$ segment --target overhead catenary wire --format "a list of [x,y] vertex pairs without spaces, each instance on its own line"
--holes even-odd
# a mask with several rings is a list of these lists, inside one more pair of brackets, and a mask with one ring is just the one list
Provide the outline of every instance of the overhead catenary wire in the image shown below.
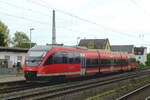
[[40,12],[41,11],[36,11],[32,9],[28,8],[21,7],[8,2],[4,1],[5,0],[2,1],[0,0],[0,3],[6,4],[6,5],[14,7],[20,9],[28,11],[34,13],[40,14],[46,16],[50,16],[48,14]]
[[[92,21],[86,19],[75,15],[59,9],[57,9],[54,7],[50,7],[52,9],[54,9],[58,12],[62,13],[66,15],[68,15],[77,19],[88,23],[93,25],[97,25],[96,26],[104,28],[106,30],[108,30],[114,32],[119,34],[117,35],[124,35],[128,37],[133,39],[134,38],[135,40],[135,36],[131,34],[122,32],[119,31],[106,26],[101,25]],[[5,12],[1,12],[3,13],[0,13],[1,14],[16,18],[19,18],[20,19],[29,21],[41,24],[43,24],[47,25],[49,23],[47,22],[43,22],[36,20],[30,19],[32,18],[27,18],[25,15],[25,17],[9,14]],[[43,6],[43,3],[38,3],[38,5],[42,5],[42,7],[44,7],[49,8],[49,4],[48,5],[44,4]],[[31,8],[27,8],[27,11],[31,10],[29,9]],[[8,6],[10,4],[9,2]],[[24,7],[23,10],[25,10]],[[33,11],[34,12],[32,9],[31,12]],[[31,0],[29,1],[32,2]],[[16,8],[18,7],[17,5]],[[81,33],[80,30],[79,32]],[[121,39],[123,38],[118,38]]]
[[38,2],[32,1],[34,0],[29,0],[29,2],[31,2],[33,4],[41,6],[45,8],[52,9],[54,9],[56,11],[64,14],[75,18],[83,21],[97,26],[102,27],[106,30],[109,30],[116,33],[121,34],[125,36],[128,36],[130,38],[136,37],[134,35],[127,33],[121,32],[115,29],[102,25],[97,23],[84,18],[78,16],[68,12],[58,9],[47,3],[49,5],[43,4],[41,1],[40,3]]
[[47,22],[43,22],[36,20],[35,20],[25,17],[14,15],[4,12],[1,12],[0,10],[0,14],[1,14],[12,17],[17,18],[24,20],[25,20],[33,22],[40,24],[49,24]]
[[[122,33],[120,34],[126,35],[130,37],[133,36],[131,37],[135,37],[133,35],[121,32],[117,30],[115,30],[111,28],[98,24],[94,22],[88,20],[75,15],[64,11],[59,9],[57,9],[53,7],[50,6],[51,9],[55,9],[57,11],[62,13],[73,17],[88,23],[92,24],[105,28],[105,30],[109,30],[113,32]],[[42,22],[34,20],[27,18],[14,15],[11,15],[7,13],[2,12],[3,14],[15,17],[22,19],[29,20],[27,21],[32,21],[37,23],[46,24],[45,22]],[[1,2],[9,5],[10,5],[14,7],[19,8],[30,11],[35,12],[31,9],[27,8],[22,8],[15,5],[11,4],[7,2],[3,2],[5,1]],[[42,3],[35,2],[30,0],[29,2],[35,3],[43,7],[50,8],[48,7],[47,6],[42,4]],[[38,13],[37,11],[36,13]]]
[[145,8],[140,6],[135,0],[130,0],[132,4],[133,4],[138,8],[144,13],[148,16],[150,16],[150,12],[149,14]]
[[[75,32],[75,33],[80,33],[80,36],[81,34],[85,34],[85,32],[82,31],[74,30],[74,29],[70,29],[71,28],[57,27],[61,29],[69,30],[68,31]],[[116,40],[123,40],[124,39],[126,40],[126,38],[123,38],[119,36],[111,37],[111,40],[112,38]],[[93,33],[86,33],[86,34],[91,35],[90,37],[92,36],[92,37],[95,37],[95,35]],[[132,45],[135,41],[134,40],[129,40],[131,42]],[[119,37],[119,38],[116,38],[116,37]],[[117,34],[114,34],[117,35]],[[136,40],[138,40],[136,39]],[[138,41],[137,41],[138,42]]]

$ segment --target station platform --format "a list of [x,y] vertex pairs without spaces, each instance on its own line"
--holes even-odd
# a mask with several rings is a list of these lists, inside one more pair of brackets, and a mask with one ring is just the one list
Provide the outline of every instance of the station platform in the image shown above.
[[0,75],[0,83],[10,82],[19,81],[25,80],[24,76],[22,74],[20,75]]

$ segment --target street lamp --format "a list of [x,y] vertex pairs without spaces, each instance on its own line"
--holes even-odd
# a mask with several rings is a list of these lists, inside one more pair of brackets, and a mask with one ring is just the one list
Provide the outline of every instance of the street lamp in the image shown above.
[[30,49],[31,47],[31,35],[33,29],[34,31],[34,28],[30,28]]

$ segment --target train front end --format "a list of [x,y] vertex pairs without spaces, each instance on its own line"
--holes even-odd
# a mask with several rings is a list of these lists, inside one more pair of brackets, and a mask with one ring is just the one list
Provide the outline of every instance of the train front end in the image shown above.
[[25,77],[27,81],[37,81],[38,79],[37,75],[42,73],[40,69],[41,69],[42,65],[42,63],[45,57],[52,47],[48,46],[36,46],[34,47],[29,50],[25,60],[24,67],[24,77]]

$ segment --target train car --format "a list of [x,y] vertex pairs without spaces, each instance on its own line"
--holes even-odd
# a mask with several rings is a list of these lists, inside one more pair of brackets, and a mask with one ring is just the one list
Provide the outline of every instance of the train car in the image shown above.
[[55,46],[51,46],[47,45],[45,46],[36,46],[30,49],[26,58],[24,65],[24,75],[27,81],[28,80],[32,81],[35,80],[51,80],[59,78],[73,77],[84,76],[93,75],[101,73],[121,71],[131,70],[136,68],[136,64],[134,55],[125,54],[113,52],[103,51],[93,50],[89,50],[84,48],[78,47],[71,47]]

